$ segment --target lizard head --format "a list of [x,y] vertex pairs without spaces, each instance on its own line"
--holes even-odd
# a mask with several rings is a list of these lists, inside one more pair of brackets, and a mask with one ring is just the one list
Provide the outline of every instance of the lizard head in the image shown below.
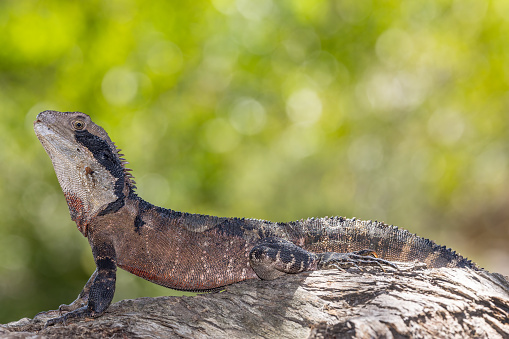
[[80,112],[67,112],[45,111],[38,114],[34,127],[35,133],[51,159],[56,175],[67,201],[72,219],[76,222],[80,231],[87,237],[89,220],[98,215],[103,215],[114,212],[123,207],[125,198],[131,189],[135,187],[132,177],[125,166],[126,162],[103,128],[95,124],[88,115]]

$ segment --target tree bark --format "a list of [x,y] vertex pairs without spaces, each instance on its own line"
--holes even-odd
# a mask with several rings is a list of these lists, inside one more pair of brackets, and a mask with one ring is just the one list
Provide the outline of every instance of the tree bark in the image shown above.
[[86,319],[43,329],[44,321],[55,314],[39,317],[35,320],[25,318],[15,322],[0,326],[0,338],[84,337],[89,338],[117,337],[122,338],[160,338],[164,337],[197,338],[331,338],[423,337],[456,338],[509,338],[509,283],[508,278],[498,274],[466,269],[421,269],[402,263],[399,271],[390,269],[385,272],[375,268],[362,271],[351,269],[345,272],[333,270],[312,272],[289,276],[271,281],[252,280],[229,286],[223,292],[204,294],[192,297],[165,297],[124,300],[110,306],[104,315],[95,319]]

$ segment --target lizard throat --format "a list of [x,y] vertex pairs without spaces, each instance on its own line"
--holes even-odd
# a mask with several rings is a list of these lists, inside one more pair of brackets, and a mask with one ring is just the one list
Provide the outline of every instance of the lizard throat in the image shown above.
[[83,234],[86,238],[88,234],[88,221],[86,220],[86,216],[87,212],[84,205],[82,200],[75,195],[70,193],[64,192],[65,197],[67,202],[71,218],[77,224],[78,230]]

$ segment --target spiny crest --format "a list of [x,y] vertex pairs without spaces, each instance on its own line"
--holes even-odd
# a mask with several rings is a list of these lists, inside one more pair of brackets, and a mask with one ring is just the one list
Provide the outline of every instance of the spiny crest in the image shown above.
[[115,152],[119,159],[124,173],[124,177],[127,183],[132,189],[136,189],[136,183],[132,174],[132,169],[131,169],[125,166],[130,163],[124,158],[126,156],[122,153],[120,153],[121,151],[114,142],[112,142],[114,147]]

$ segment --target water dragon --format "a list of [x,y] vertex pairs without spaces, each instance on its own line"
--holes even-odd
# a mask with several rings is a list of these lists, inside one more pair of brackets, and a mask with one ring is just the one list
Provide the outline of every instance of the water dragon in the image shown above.
[[382,223],[337,217],[315,218],[285,223],[279,223],[254,219],[220,217],[180,212],[152,205],[136,195],[135,183],[124,158],[103,128],[94,123],[88,115],[80,112],[46,111],[39,113],[34,124],[35,133],[49,156],[68,205],[71,217],[82,234],[88,238],[96,265],[96,269],[74,303],[60,306],[61,316],[49,320],[45,325],[52,325],[76,318],[97,317],[104,313],[112,301],[115,289],[116,271],[119,267],[154,283],[174,289],[192,291],[208,291],[248,279],[274,279],[284,275],[335,267],[341,269],[353,266],[366,266],[397,267],[393,261],[417,261],[426,263],[430,267],[460,267],[478,269],[477,265],[448,248],[399,228]]

